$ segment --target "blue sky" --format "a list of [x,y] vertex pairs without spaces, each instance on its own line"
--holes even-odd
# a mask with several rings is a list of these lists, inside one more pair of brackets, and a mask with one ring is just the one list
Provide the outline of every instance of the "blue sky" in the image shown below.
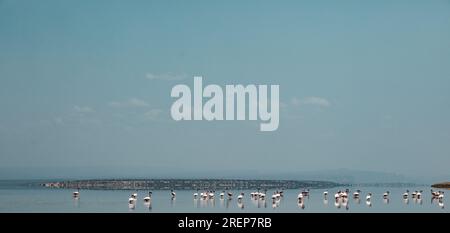
[[[141,176],[200,173],[217,176],[253,172],[257,174],[346,168],[428,176],[449,175],[450,157],[450,1],[196,1],[44,1],[0,0],[0,166],[2,178]],[[280,128],[273,132],[259,132],[259,122],[174,122],[170,117],[170,88],[179,83],[193,86],[193,75],[202,75],[205,84],[279,84],[281,104]]]

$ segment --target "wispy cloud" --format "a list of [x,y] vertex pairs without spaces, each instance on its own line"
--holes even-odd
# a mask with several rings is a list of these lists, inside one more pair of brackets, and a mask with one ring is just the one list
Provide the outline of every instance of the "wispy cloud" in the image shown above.
[[293,106],[308,105],[312,105],[322,107],[327,107],[331,106],[331,105],[330,101],[324,98],[320,97],[308,97],[301,99],[294,97],[291,99],[291,103]]
[[101,121],[98,117],[94,108],[87,106],[82,106],[76,105],[70,108],[65,112],[58,116],[56,116],[51,120],[48,122],[52,122],[56,125],[65,125],[74,124],[72,125],[79,124],[99,124]]
[[149,120],[157,120],[159,116],[160,116],[163,111],[160,109],[152,109],[144,113],[144,117]]
[[175,74],[171,73],[159,74],[147,73],[146,76],[147,79],[152,80],[156,80],[173,81],[182,80],[188,78],[188,75],[184,74]]
[[301,105],[301,99],[297,98],[298,97],[293,97],[290,102],[290,104],[294,106],[298,106]]
[[299,119],[304,117],[304,115],[305,111],[302,111],[303,107],[309,106],[316,107],[320,110],[327,108],[331,106],[331,102],[325,98],[312,96],[313,97],[307,97],[301,98],[293,97],[288,101],[284,102],[280,102],[280,110],[284,113],[282,114],[285,118],[290,119]]
[[63,124],[64,122],[62,117],[55,117],[54,119],[54,123],[58,124],[59,125]]
[[73,107],[73,111],[77,113],[83,114],[86,113],[93,113],[94,111],[94,109],[90,107],[86,106],[77,106],[77,105]]
[[148,103],[141,99],[135,98],[130,98],[130,99],[123,101],[113,101],[107,104],[110,106],[113,107],[148,107],[149,105]]

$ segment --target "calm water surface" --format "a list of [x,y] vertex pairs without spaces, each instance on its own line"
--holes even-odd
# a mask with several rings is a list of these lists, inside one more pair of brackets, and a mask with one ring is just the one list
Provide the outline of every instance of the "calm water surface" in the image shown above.
[[[256,190],[233,190],[234,196],[233,200],[220,199],[218,191],[214,200],[194,200],[193,195],[194,191],[176,191],[176,198],[172,199],[169,191],[153,191],[151,205],[145,204],[142,199],[147,195],[148,191],[138,191],[138,199],[135,206],[128,205],[128,199],[132,191],[80,190],[80,199],[76,200],[71,196],[74,190],[35,188],[14,188],[0,187],[0,212],[124,212],[231,212],[311,212],[448,212],[449,201],[446,197],[440,205],[437,200],[432,201],[429,187],[416,187],[408,188],[410,191],[417,190],[424,190],[424,194],[420,201],[411,199],[406,203],[401,196],[407,188],[378,187],[366,187],[350,188],[362,190],[361,200],[348,199],[348,205],[335,203],[333,196],[337,190],[344,190],[348,187],[339,187],[327,190],[329,194],[328,201],[323,198],[324,189],[315,189],[310,191],[310,197],[305,200],[303,205],[299,205],[297,201],[298,190],[286,190],[281,202],[273,203],[270,197],[274,190],[269,190],[266,201],[251,200],[249,193]],[[236,198],[239,192],[246,193],[242,203],[238,203]],[[373,194],[372,201],[368,204],[364,198],[369,191]],[[387,190],[391,191],[389,201],[383,199],[382,194]]]

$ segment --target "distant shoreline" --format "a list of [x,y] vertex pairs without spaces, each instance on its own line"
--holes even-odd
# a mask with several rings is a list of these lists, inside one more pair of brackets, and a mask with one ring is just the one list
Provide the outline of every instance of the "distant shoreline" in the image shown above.
[[443,182],[441,183],[433,184],[432,186],[433,188],[437,188],[450,189],[450,182]]
[[263,180],[241,179],[91,179],[89,180],[79,180],[63,181],[42,183],[41,185],[47,188],[84,189],[107,190],[184,190],[215,190],[238,189],[315,189],[322,189],[331,188],[339,186],[348,186],[348,184],[343,184],[327,181],[315,181],[307,180],[303,181],[299,180]]
[[[10,180],[0,180],[0,189],[9,188],[15,188],[74,189],[111,190],[145,190],[149,189],[156,190],[166,190],[175,189],[194,190],[198,189],[213,190],[217,190],[222,188],[229,189],[316,189],[327,189],[336,187],[405,187],[403,188],[422,186],[432,186],[429,184],[394,182],[362,183],[349,183],[336,181],[316,180],[274,180],[266,179],[262,180],[254,179],[197,179],[191,178],[187,179],[171,178],[146,179],[142,178],[117,178],[83,179],[60,179],[32,179]],[[435,188],[447,188],[447,186],[441,186],[441,184],[435,184]]]

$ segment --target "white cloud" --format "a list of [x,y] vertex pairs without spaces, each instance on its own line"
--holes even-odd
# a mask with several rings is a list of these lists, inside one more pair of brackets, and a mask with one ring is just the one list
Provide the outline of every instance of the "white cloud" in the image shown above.
[[321,107],[327,107],[331,106],[331,102],[326,99],[321,97],[308,97],[301,99],[299,99],[295,97],[294,96],[291,100],[291,104],[295,106],[306,105],[313,105]]
[[82,114],[86,113],[90,113],[94,112],[94,109],[90,107],[86,106],[74,106],[73,109],[76,113],[80,113]]
[[131,100],[130,98],[128,102],[131,106],[138,107],[144,107],[149,106],[147,105],[149,104],[144,101],[140,99],[135,98],[131,98]]
[[156,120],[163,111],[160,109],[153,109],[151,110],[150,110],[145,113],[144,112],[144,117],[149,120]]
[[55,124],[55,125],[59,125],[64,126],[62,125],[79,124],[98,124],[102,121],[96,117],[96,111],[94,108],[87,106],[83,106],[75,105],[66,112],[58,116],[56,116],[51,120],[48,121],[51,122]]
[[143,100],[136,98],[131,98],[125,101],[114,101],[109,103],[108,105],[112,107],[148,107],[149,105],[148,103]]
[[323,107],[329,107],[331,105],[329,101],[327,99],[319,97],[308,97],[303,100],[303,104],[315,105]]
[[146,76],[147,79],[152,80],[160,80],[171,81],[182,80],[187,78],[189,77],[185,74],[175,74],[171,73],[161,74],[157,74],[147,73]]

